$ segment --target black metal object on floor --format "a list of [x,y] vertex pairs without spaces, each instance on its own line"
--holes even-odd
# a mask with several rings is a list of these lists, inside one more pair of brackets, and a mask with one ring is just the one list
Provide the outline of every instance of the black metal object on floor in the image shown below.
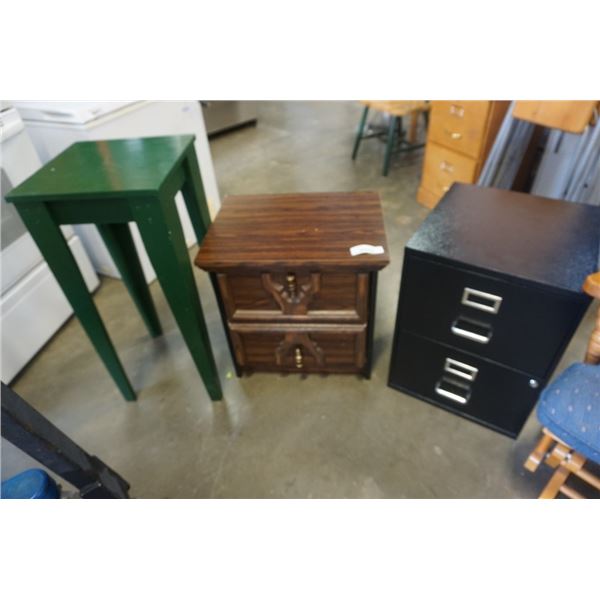
[[2,382],[1,387],[1,435],[10,442],[52,471],[79,489],[81,498],[108,499],[128,499],[129,483],[98,458],[89,454],[26,402],[17,394]]

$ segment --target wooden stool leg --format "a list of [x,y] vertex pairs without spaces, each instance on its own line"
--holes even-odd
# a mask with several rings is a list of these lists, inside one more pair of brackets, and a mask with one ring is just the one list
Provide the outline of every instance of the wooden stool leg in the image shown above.
[[557,469],[540,495],[538,499],[551,499],[555,498],[571,472],[564,465],[560,465]]
[[96,350],[126,400],[135,400],[135,393],[123,368],[75,260],[59,227],[55,222],[46,206],[40,203],[33,203],[29,206],[18,206],[17,209],[52,272]]
[[139,259],[128,224],[122,223],[120,224],[99,224],[97,227],[114,261],[133,300],[151,336],[156,337],[162,334],[161,326]]
[[410,115],[410,124],[408,136],[408,142],[412,145],[416,144],[417,138],[417,131],[419,112],[412,112]]
[[150,259],[157,274],[158,279],[194,361],[210,396],[214,400],[222,399],[222,392],[198,293],[193,274],[182,229],[173,198],[149,198],[147,199],[131,199],[130,205]]
[[202,181],[197,159],[194,147],[192,145],[185,160],[184,167],[186,178],[182,190],[181,189],[186,205],[196,236],[198,244],[201,243],[209,227],[211,220],[206,200],[204,187]]
[[388,133],[385,153],[384,160],[383,170],[382,172],[383,176],[387,176],[389,171],[389,166],[396,136],[396,132],[398,123],[398,117],[392,116],[391,115],[388,129]]
[[359,125],[354,144],[352,155],[352,161],[356,158],[360,143],[362,139],[367,117],[369,111],[369,107],[365,106],[360,120]]
[[545,458],[549,448],[554,441],[550,435],[544,432],[538,444],[525,462],[524,467],[531,472],[535,472],[538,467]]

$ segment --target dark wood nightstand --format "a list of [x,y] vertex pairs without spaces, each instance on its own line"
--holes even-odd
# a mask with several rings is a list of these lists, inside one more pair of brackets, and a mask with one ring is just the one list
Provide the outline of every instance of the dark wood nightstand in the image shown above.
[[517,436],[535,403],[541,390],[545,386],[590,303],[581,286],[587,275],[598,270],[600,234],[600,208],[502,190],[455,183],[408,243],[405,252],[400,295],[388,385],[513,437]]
[[[378,194],[371,192],[235,196],[226,197],[197,254],[195,264],[211,274],[238,375],[247,371],[358,373],[370,376],[377,272],[389,263],[381,208]],[[383,254],[351,256],[350,248],[360,244],[383,246]]]

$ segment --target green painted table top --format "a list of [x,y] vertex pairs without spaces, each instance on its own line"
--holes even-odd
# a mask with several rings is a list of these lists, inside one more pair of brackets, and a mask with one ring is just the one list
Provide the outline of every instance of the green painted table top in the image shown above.
[[120,196],[141,196],[156,195],[167,178],[182,162],[188,149],[195,139],[195,135],[184,135],[131,139],[77,142],[69,147],[9,193],[5,200],[14,203],[74,199],[81,200]]

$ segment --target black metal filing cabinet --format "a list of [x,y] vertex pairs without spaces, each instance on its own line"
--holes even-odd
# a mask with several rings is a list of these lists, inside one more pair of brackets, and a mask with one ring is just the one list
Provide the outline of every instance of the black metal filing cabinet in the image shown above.
[[389,378],[390,386],[513,437],[517,436],[587,309],[591,300],[580,290],[586,276],[598,270],[600,235],[600,208],[474,185],[454,184],[406,245]]

